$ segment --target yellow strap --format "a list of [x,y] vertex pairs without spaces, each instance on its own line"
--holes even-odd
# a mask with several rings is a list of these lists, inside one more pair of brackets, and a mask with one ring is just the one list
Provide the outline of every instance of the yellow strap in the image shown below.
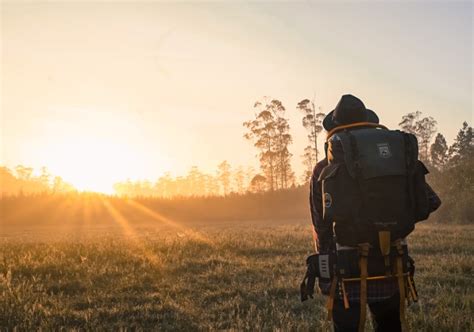
[[[396,277],[396,275],[392,275],[388,276],[384,275],[385,276],[379,276],[369,277],[365,278],[369,281],[374,280],[378,280],[391,279],[395,277]],[[350,282],[359,281],[361,280],[360,276],[359,278],[343,278],[342,280],[345,282]],[[406,276],[409,274],[407,273],[403,274]]]
[[359,332],[363,332],[365,328],[366,315],[367,307],[366,309],[367,301],[367,288],[368,266],[367,268],[368,262],[368,258],[369,244],[365,243],[359,245],[360,253],[360,269],[361,273],[360,280],[360,312],[359,329],[358,327]]
[[356,123],[355,123],[344,125],[339,126],[334,128],[327,133],[327,141],[333,135],[337,132],[346,129],[358,127],[371,127],[376,128],[387,129],[388,128],[382,125],[370,122],[358,122]]
[[409,274],[407,277],[408,284],[412,298],[413,301],[416,302],[418,301],[418,297],[415,289],[414,282],[411,276]]
[[327,302],[327,306],[328,318],[327,318],[330,322],[332,319],[332,313],[333,311],[335,294],[337,282],[337,278],[338,277],[334,276],[331,283],[329,295]]
[[341,280],[341,285],[343,296],[344,307],[345,309],[349,309],[349,302],[348,300],[346,291],[345,286],[344,279]]
[[399,240],[396,244],[398,255],[396,259],[396,264],[398,284],[399,289],[400,301],[400,319],[402,331],[404,332],[408,331],[407,326],[405,314],[405,303],[406,299],[405,282],[405,278],[403,272],[403,264],[402,260],[403,252],[403,248]]

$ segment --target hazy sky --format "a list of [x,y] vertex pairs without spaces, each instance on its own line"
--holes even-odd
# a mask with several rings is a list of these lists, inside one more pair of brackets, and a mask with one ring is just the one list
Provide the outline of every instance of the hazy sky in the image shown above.
[[473,66],[473,2],[401,2],[381,3],[353,1],[344,3],[303,2],[299,3],[141,3],[1,2],[1,163],[11,167],[20,163],[37,167],[45,165],[66,179],[90,189],[108,186],[118,179],[156,178],[166,171],[181,175],[193,165],[212,172],[221,160],[227,159],[233,165],[256,165],[255,150],[242,137],[244,130],[241,123],[253,117],[253,103],[264,96],[280,99],[286,107],[295,141],[291,149],[295,168],[299,174],[302,169],[300,156],[305,144],[305,134],[295,105],[300,99],[315,97],[324,112],[331,111],[342,93],[353,93],[378,113],[382,123],[395,128],[403,114],[418,110],[437,119],[439,129],[451,142],[464,119],[472,124]]

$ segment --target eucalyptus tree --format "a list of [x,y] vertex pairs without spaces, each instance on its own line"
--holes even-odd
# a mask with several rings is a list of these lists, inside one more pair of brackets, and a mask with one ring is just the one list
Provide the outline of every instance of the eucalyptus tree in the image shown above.
[[274,99],[269,102],[265,97],[263,101],[258,101],[254,104],[255,114],[255,119],[242,123],[249,131],[244,134],[244,138],[253,141],[255,147],[259,150],[259,155],[260,167],[268,184],[268,189],[271,191],[281,188],[287,188],[293,175],[291,168],[291,154],[288,147],[292,142],[288,121],[284,116],[286,110],[281,101]]
[[450,157],[453,164],[458,164],[465,161],[473,161],[474,157],[474,141],[472,128],[467,122],[463,122],[463,126],[459,131],[452,145],[449,150]]
[[413,134],[417,137],[419,146],[419,151],[420,159],[426,162],[430,162],[430,144],[434,135],[437,130],[437,122],[434,118],[430,116],[426,117],[422,117],[422,112],[418,111],[406,114],[402,117],[402,121],[398,124],[403,131]]
[[230,191],[231,179],[231,167],[229,163],[225,160],[219,164],[218,167],[218,175],[217,177],[222,189],[222,192],[224,196],[228,195]]
[[242,166],[238,166],[234,172],[233,177],[234,182],[235,186],[235,189],[237,193],[242,194],[245,192],[245,172],[243,167]]
[[296,108],[303,113],[302,124],[304,128],[308,131],[307,137],[308,141],[308,145],[304,149],[303,160],[306,170],[303,176],[305,182],[308,182],[311,176],[313,169],[317,162],[319,157],[318,144],[318,136],[323,130],[322,122],[325,116],[319,107],[317,112],[314,102],[308,99],[304,99],[297,104]]

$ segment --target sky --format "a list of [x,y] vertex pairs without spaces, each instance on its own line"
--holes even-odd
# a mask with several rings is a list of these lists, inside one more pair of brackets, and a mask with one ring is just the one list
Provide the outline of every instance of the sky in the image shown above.
[[214,172],[219,161],[227,160],[233,165],[258,166],[255,149],[243,137],[245,130],[241,124],[254,116],[253,104],[265,96],[281,100],[286,108],[294,140],[290,150],[293,154],[293,166],[299,176],[303,170],[301,159],[307,136],[295,105],[304,98],[313,99],[324,113],[332,110],[342,94],[351,93],[362,99],[367,107],[377,112],[383,124],[395,129],[403,114],[418,110],[438,120],[438,127],[450,144],[464,121],[473,121],[473,2],[432,1],[414,2],[276,2],[256,3],[234,2],[209,3],[201,2],[37,2],[3,1],[1,5],[0,74],[1,136],[0,164],[10,167],[20,164],[36,167],[44,166],[82,189],[107,190],[116,181],[127,179],[156,179],[168,170],[174,175],[185,174],[193,164],[207,172]]

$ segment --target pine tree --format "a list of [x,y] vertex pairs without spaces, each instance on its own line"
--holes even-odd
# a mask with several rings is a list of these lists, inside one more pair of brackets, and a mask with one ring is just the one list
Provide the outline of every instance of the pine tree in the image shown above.
[[467,124],[469,123],[464,122],[462,127],[459,131],[455,140],[452,146],[450,147],[449,152],[451,159],[451,164],[459,164],[465,161],[472,161],[474,158],[474,144],[472,127]]
[[433,144],[431,146],[430,150],[431,158],[431,162],[434,167],[439,171],[443,170],[448,160],[448,146],[445,137],[440,133],[438,133]]

